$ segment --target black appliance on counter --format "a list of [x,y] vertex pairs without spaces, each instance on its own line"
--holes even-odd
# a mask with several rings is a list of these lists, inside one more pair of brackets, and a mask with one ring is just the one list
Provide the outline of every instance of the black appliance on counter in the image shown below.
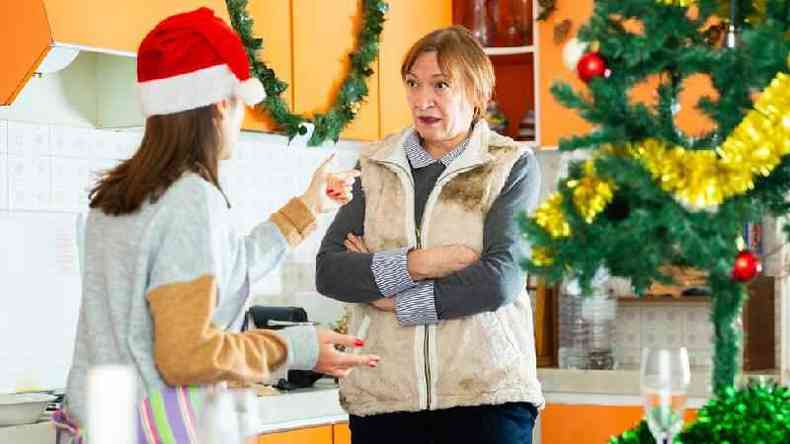
[[[277,330],[289,326],[311,324],[308,320],[307,312],[302,307],[272,306],[252,306],[247,312],[243,330],[247,330],[251,326],[261,329]],[[324,375],[312,371],[294,370],[290,370],[287,375],[287,379],[280,379],[274,387],[284,390],[290,390],[310,387]]]

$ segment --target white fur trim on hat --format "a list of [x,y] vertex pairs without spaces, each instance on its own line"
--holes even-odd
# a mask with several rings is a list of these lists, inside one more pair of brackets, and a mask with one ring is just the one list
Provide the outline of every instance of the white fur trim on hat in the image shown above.
[[252,77],[244,81],[240,82],[236,89],[236,93],[249,107],[257,104],[264,100],[266,96],[266,94],[263,86],[259,79]]
[[227,65],[222,64],[167,78],[148,81],[138,83],[138,91],[144,116],[170,114],[193,109],[219,102],[232,97],[239,91],[240,82]]

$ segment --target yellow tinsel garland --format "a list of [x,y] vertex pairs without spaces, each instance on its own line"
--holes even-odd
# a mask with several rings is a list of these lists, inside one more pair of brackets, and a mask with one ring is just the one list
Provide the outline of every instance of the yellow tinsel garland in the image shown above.
[[531,259],[534,264],[538,266],[545,266],[552,265],[554,261],[554,257],[552,252],[549,248],[543,247],[534,247],[531,253]]
[[[583,166],[584,174],[581,179],[568,181],[567,186],[573,190],[573,199],[574,205],[587,223],[591,223],[598,214],[603,211],[612,199],[616,188],[612,182],[601,178],[596,175],[593,160],[587,160]],[[571,230],[562,210],[563,195],[556,191],[536,210],[533,216],[537,224],[543,228],[554,238],[570,237]]]
[[662,4],[669,5],[685,7],[687,7],[697,2],[695,1],[697,0],[657,0],[657,2]]
[[559,193],[554,193],[536,210],[533,216],[537,224],[546,230],[553,238],[565,237],[570,236],[571,231],[570,226],[565,219],[562,209],[563,196]]
[[[757,175],[768,176],[781,162],[783,156],[790,154],[790,75],[779,73],[761,95],[754,107],[721,146],[713,150],[689,150],[654,139],[648,139],[630,146],[624,151],[604,148],[601,153],[613,153],[624,154],[639,159],[664,190],[673,194],[678,201],[693,209],[713,209],[729,198],[743,194],[752,189]],[[587,223],[592,223],[595,218],[611,201],[616,187],[612,182],[601,178],[595,173],[593,160],[588,160],[584,166],[584,174],[580,179],[569,181],[567,186],[573,189],[574,206]],[[554,238],[570,237],[571,230],[562,210],[563,196],[556,191],[535,212],[532,218]],[[534,248],[532,256],[533,263],[540,266],[551,264],[552,252],[546,248]]]
[[573,201],[575,206],[583,218],[587,223],[591,223],[598,214],[604,210],[609,203],[613,199],[615,187],[611,181],[602,179],[596,175],[593,160],[588,160],[583,164],[584,176],[578,180],[573,180],[568,182],[568,187],[573,189]]
[[782,157],[790,153],[790,76],[780,72],[774,79],[748,114],[721,146],[713,150],[688,150],[682,147],[670,146],[659,140],[649,139],[631,147],[630,154],[641,160],[664,191],[672,193],[677,200],[695,210],[715,208],[727,199],[743,194],[752,189],[757,176],[767,176],[781,163]]

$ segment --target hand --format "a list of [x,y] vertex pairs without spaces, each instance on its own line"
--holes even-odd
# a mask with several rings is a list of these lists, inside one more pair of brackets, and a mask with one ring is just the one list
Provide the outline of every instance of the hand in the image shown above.
[[330,330],[321,329],[317,330],[319,342],[319,356],[314,371],[340,378],[347,376],[354,367],[365,366],[375,368],[380,361],[380,357],[373,355],[359,355],[340,352],[336,350],[335,345],[342,345],[350,349],[362,347],[364,344],[363,340],[347,335],[342,335]]
[[407,256],[408,262],[407,264],[409,273],[414,281],[441,278],[461,270],[473,264],[479,260],[480,256],[478,252],[466,246],[456,244],[422,249],[418,249],[410,251]]
[[385,298],[382,298],[375,300],[369,303],[379,310],[386,312],[395,312],[396,308],[395,299],[394,297],[389,297]]
[[[357,236],[352,233],[349,233],[344,241],[344,244],[349,251],[360,253],[370,253],[364,241],[361,237]],[[391,297],[386,297],[375,300],[370,304],[381,311],[390,312],[395,312],[395,300]]]
[[364,241],[361,237],[357,236],[349,232],[344,242],[345,247],[350,251],[360,253],[370,253]]
[[314,172],[310,183],[307,189],[301,198],[314,214],[318,214],[330,211],[338,207],[346,204],[352,200],[352,190],[354,182],[361,173],[359,170],[351,170],[334,173],[328,172],[335,155],[333,154],[323,162],[319,168]]

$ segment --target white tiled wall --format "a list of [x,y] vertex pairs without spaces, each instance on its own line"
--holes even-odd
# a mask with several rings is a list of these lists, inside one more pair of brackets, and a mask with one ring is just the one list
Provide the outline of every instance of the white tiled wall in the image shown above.
[[7,171],[8,173],[7,164],[7,122],[0,120],[0,209],[8,208],[8,178]]
[[[0,120],[0,276],[4,305],[0,318],[0,392],[59,387],[63,387],[72,349],[80,296],[76,227],[77,215],[88,211],[88,195],[98,172],[111,168],[136,150],[142,136],[141,131],[115,131]],[[345,143],[331,149],[298,147],[298,142],[289,146],[285,137],[244,133],[233,158],[220,164],[221,182],[231,202],[233,219],[241,231],[248,231],[293,197],[304,191],[315,168],[332,152],[337,152],[337,168],[351,168],[356,162],[356,145]],[[314,259],[323,233],[334,214],[321,216],[319,227],[306,242],[289,254],[282,266],[252,287],[257,303],[304,306],[311,318],[327,324],[337,321],[342,316],[342,305],[316,293],[314,285]],[[51,334],[42,335],[27,331],[45,328]]]
[[58,212],[79,212],[87,209],[87,191],[96,172],[112,167],[120,159],[126,158],[135,150],[140,138],[140,133],[134,133],[33,124],[13,121],[0,121],[0,173],[4,178],[0,187],[0,209],[13,211]]
[[[246,232],[288,201],[292,197],[300,194],[306,189],[313,171],[327,158],[331,151],[326,149],[304,148],[285,145],[285,138],[246,134],[232,159],[224,162],[221,168],[221,182],[233,206],[231,211],[241,230]],[[326,324],[331,324],[339,320],[343,313],[342,305],[323,297],[315,291],[315,258],[323,235],[335,214],[331,213],[320,217],[316,231],[290,254],[280,267],[252,288],[256,304],[300,306],[306,309],[310,319]],[[335,166],[341,169],[352,168],[356,162],[356,151],[354,145],[348,145],[334,151],[336,155]]]
[[616,333],[616,346],[618,362],[624,367],[635,367],[639,366],[641,349],[645,347],[677,347],[684,346],[688,349],[690,365],[696,368],[709,368],[712,354],[712,325],[708,319],[710,307],[707,303],[681,305],[673,304],[619,304]]

